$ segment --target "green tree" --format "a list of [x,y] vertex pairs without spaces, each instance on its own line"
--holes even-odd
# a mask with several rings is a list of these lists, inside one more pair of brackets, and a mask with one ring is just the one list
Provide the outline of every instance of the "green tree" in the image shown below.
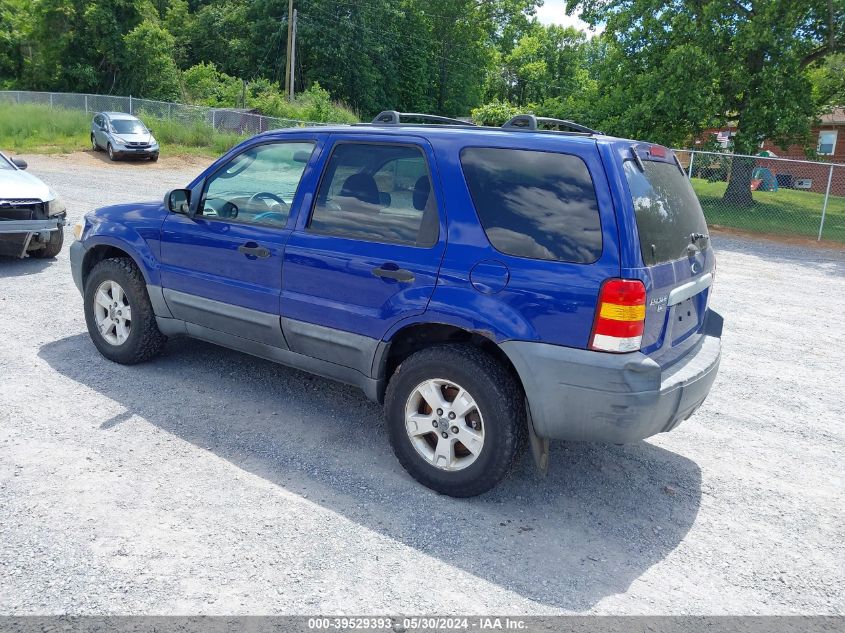
[[[739,153],[754,154],[764,137],[785,145],[805,138],[818,104],[813,98],[807,69],[845,46],[843,0],[683,0],[575,0],[568,5],[568,11],[580,10],[581,17],[593,25],[605,24],[610,47],[599,76],[607,100],[603,104],[609,128],[618,133],[678,142],[710,125],[735,121],[738,126],[733,148]],[[750,176],[753,163],[735,160],[726,197],[737,203],[751,204]]]
[[27,6],[13,0],[0,0],[0,88],[8,87],[20,79],[23,73],[24,61],[22,50],[25,40],[25,31],[29,24]]
[[173,100],[179,97],[179,72],[174,59],[175,42],[174,37],[156,22],[147,19],[123,37],[125,50],[122,61],[123,75],[122,87],[126,93],[150,99]]

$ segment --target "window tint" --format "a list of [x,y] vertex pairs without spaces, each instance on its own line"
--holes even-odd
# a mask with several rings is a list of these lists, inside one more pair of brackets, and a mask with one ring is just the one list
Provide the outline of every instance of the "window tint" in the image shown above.
[[584,162],[576,156],[535,151],[486,148],[469,148],[462,151],[461,162],[471,195],[483,227],[492,245],[503,253],[524,257],[591,264],[599,258],[602,248],[602,238],[598,205],[592,179]]
[[314,146],[312,142],[267,144],[255,146],[236,156],[207,182],[198,214],[205,217],[230,219],[242,222],[280,226],[286,225],[290,212],[290,208],[303,172],[310,158]]
[[407,146],[354,143],[337,145],[326,167],[309,225],[311,231],[365,240],[431,246],[438,242],[439,222],[436,200],[432,192],[426,160],[420,148]]
[[656,161],[642,161],[643,172],[634,161],[628,160],[624,162],[624,170],[634,205],[643,261],[648,266],[685,257],[693,233],[707,234],[707,227],[701,206],[687,178],[676,164]]

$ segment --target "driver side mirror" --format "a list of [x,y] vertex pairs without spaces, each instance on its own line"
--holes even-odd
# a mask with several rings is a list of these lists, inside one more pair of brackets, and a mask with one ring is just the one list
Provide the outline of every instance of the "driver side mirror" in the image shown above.
[[14,165],[20,169],[23,170],[27,169],[28,165],[28,163],[24,160],[20,158],[12,158],[11,160]]
[[191,215],[190,203],[191,199],[191,191],[188,189],[174,189],[167,193],[164,200],[165,206],[170,212]]

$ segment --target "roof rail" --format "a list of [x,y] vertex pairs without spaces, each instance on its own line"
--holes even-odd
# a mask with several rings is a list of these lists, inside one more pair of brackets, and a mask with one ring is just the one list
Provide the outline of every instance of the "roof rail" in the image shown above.
[[571,121],[553,118],[544,117],[540,117],[530,114],[520,114],[513,117],[502,126],[503,129],[515,130],[534,131],[539,130],[539,124],[562,126],[579,133],[592,134],[600,134],[600,132]]
[[402,125],[402,118],[409,119],[419,119],[425,122],[438,123],[451,125],[472,126],[475,124],[457,119],[421,113],[402,113],[395,111],[383,111],[373,119],[372,124],[377,125]]

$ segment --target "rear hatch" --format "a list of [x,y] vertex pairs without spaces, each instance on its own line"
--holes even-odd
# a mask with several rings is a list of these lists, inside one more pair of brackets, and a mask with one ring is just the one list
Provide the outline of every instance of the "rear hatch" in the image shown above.
[[633,207],[643,266],[626,270],[626,275],[643,280],[646,288],[646,315],[641,350],[663,366],[670,364],[685,354],[701,338],[715,269],[715,260],[702,208],[686,176],[671,150],[658,146],[637,144],[631,147],[627,158],[623,160],[623,168]]

